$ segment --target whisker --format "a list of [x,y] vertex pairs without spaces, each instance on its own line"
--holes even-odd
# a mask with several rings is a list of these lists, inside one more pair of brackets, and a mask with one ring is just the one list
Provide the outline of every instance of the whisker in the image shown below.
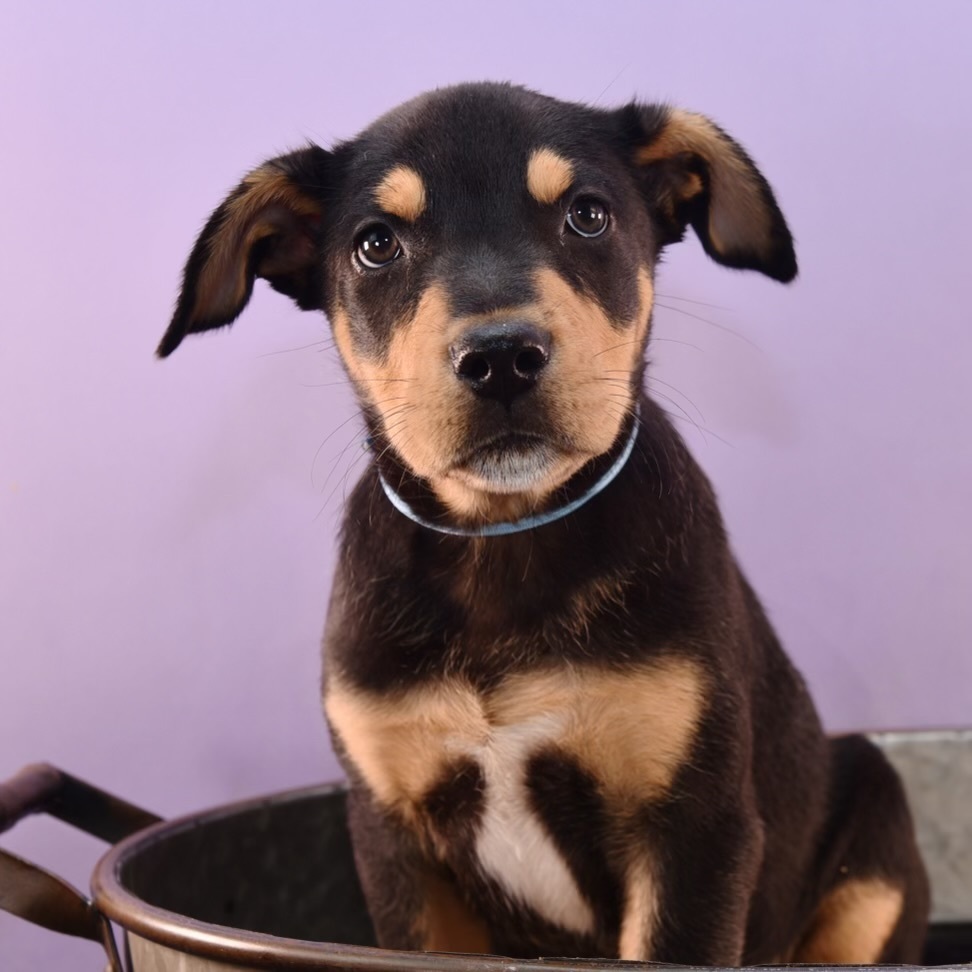
[[623,342],[613,346],[606,348],[599,352],[598,352],[590,357],[594,358],[598,357],[602,354],[628,346],[639,344],[641,339],[634,339],[634,340]]
[[329,340],[319,340],[302,346],[291,348],[285,348],[261,353],[257,357],[262,358],[284,354],[294,353],[312,348],[317,348],[320,350],[328,350],[335,346],[333,339]]
[[[313,475],[317,460],[325,446],[333,436],[350,422],[361,415],[360,410],[356,411],[332,430],[324,439],[319,446],[313,458],[311,467],[312,485],[313,483]],[[382,405],[395,401],[400,401],[406,398],[406,396],[394,396],[374,403],[376,407]],[[393,417],[399,410],[409,406],[397,406],[389,412],[389,417]],[[414,405],[410,407],[418,407]]]
[[[319,512],[318,516],[327,508],[338,489],[343,484],[345,491],[344,495],[346,499],[347,481],[352,471],[361,460],[368,457],[369,450],[363,448],[360,454],[353,457],[345,470],[344,475],[337,481],[325,500]],[[344,455],[353,442],[348,444],[338,457],[320,490],[323,494],[335,471],[339,468]],[[405,415],[398,422],[391,425],[390,429],[396,429],[405,423]],[[390,441],[379,455],[375,457],[376,461],[391,447]]]
[[[351,437],[338,454],[333,459],[329,470],[318,492],[323,493],[335,471],[340,465],[348,451],[357,443],[361,442],[360,433],[356,430],[355,434]],[[313,475],[312,477],[312,487],[313,485]]]
[[[312,487],[313,485],[313,477],[318,457],[326,444],[336,432],[345,426],[354,419],[362,416],[361,411],[356,411],[336,428],[332,430],[318,448],[311,466]],[[357,438],[352,438],[344,447],[338,455],[332,467],[320,489],[321,493],[325,489],[332,475],[349,448],[354,444]],[[406,404],[394,407],[382,421],[388,429],[388,420],[400,416],[404,417],[411,410],[418,406]],[[400,400],[405,396],[397,396],[377,403],[377,405],[386,404],[391,401]]]
[[729,448],[735,448],[731,442],[707,427],[700,427],[697,423],[683,415],[677,414],[659,405],[665,414],[674,421],[679,422],[689,422],[702,434],[704,439],[708,435]]
[[700,346],[687,341],[666,337],[655,337],[653,334],[649,339],[649,344],[662,343],[673,343],[686,346],[700,351],[703,350]]
[[[330,502],[342,481],[339,480],[324,501],[317,514],[315,519],[319,518],[330,503]],[[366,455],[363,451],[362,453],[352,458],[345,473],[345,482],[347,476],[358,462]],[[327,482],[333,474],[333,468],[321,491],[326,488]],[[343,451],[340,458],[343,458],[344,453]]]
[[629,379],[614,377],[610,377],[606,376],[598,376],[582,380],[575,383],[578,387],[590,384],[604,383],[622,386],[629,386],[631,383]]
[[621,68],[601,91],[593,101],[591,105],[597,105],[610,88],[614,85],[628,68],[631,62],[629,61],[624,64]]
[[331,430],[319,445],[313,457],[310,470],[312,488],[314,484],[314,474],[317,461],[326,445],[336,433],[346,426],[352,421],[361,416],[361,412],[357,410],[337,426]]
[[372,382],[390,383],[391,382],[411,382],[417,380],[410,378],[361,378],[355,379],[345,378],[330,382],[316,383],[301,383],[301,387],[312,388],[320,388],[344,385],[366,384]]
[[655,306],[680,314],[684,316],[707,324],[736,338],[748,344],[758,350],[762,350],[758,344],[739,332],[715,321],[693,313],[682,308],[674,307],[656,302]]
[[693,402],[690,397],[673,385],[663,380],[652,375],[646,375],[646,381],[665,386],[685,399],[697,413],[702,422],[706,422],[705,417],[700,408]]
[[348,481],[352,472],[365,456],[364,451],[350,462],[341,481],[342,489],[342,498],[345,505],[347,501]]
[[655,391],[654,395],[668,402],[680,412],[686,421],[690,421],[700,433],[707,443],[706,431],[693,416],[689,413],[676,401],[663,393]]
[[678,295],[661,293],[656,291],[655,294],[657,298],[659,296],[667,300],[672,299],[701,306],[709,307],[715,309],[726,310],[730,311],[734,309],[724,305],[714,304],[694,299],[686,298]]

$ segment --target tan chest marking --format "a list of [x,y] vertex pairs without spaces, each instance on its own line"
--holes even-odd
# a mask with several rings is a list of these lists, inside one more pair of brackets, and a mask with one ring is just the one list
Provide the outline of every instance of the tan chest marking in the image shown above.
[[676,773],[688,755],[703,708],[703,679],[697,665],[691,661],[670,659],[653,665],[614,671],[573,668],[514,676],[506,681],[489,704],[498,725],[517,725],[543,714],[558,714],[561,720],[558,732],[548,741],[597,779],[611,804],[659,799],[669,789]]
[[489,738],[490,728],[479,698],[469,685],[457,680],[448,680],[393,696],[368,694],[348,687],[332,678],[325,696],[325,708],[332,728],[340,737],[349,756],[378,800],[387,806],[409,813],[439,778],[444,765],[462,754],[464,745],[485,745]]
[[[488,694],[480,694],[464,679],[450,678],[394,695],[372,694],[350,687],[337,678],[331,680],[324,702],[329,718],[353,762],[380,801],[393,808],[418,803],[439,778],[446,764],[467,755],[488,756],[510,730],[537,737],[524,758],[548,746],[574,759],[598,780],[609,799],[652,800],[664,795],[689,752],[704,705],[704,677],[695,663],[684,659],[668,659],[654,664],[612,671],[575,667],[513,675]],[[527,726],[546,726],[542,731],[527,732]]]

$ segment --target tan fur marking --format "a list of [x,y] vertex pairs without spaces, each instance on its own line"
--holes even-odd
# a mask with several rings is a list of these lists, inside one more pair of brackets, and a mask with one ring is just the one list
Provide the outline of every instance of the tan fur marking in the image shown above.
[[456,404],[461,389],[453,374],[448,349],[451,342],[461,329],[450,313],[448,299],[442,287],[434,283],[423,294],[412,318],[398,323],[388,351],[383,360],[366,358],[355,353],[348,317],[341,312],[334,324],[337,344],[352,378],[359,382],[359,392],[380,411],[391,442],[413,471],[428,478],[440,475],[447,456],[443,456],[442,443],[449,441],[457,426],[462,430],[462,417]]
[[867,965],[877,963],[901,915],[903,904],[902,890],[876,878],[848,880],[828,893],[817,908],[810,930],[795,951],[792,961],[799,964],[844,965]]
[[250,251],[259,240],[276,233],[295,217],[320,216],[320,209],[316,202],[303,194],[283,172],[271,165],[264,165],[247,175],[243,181],[246,191],[228,203],[224,220],[214,238],[210,241],[208,258],[200,272],[192,315],[195,319],[204,320],[220,316],[226,308],[234,308],[244,299],[246,292],[246,273]]
[[671,658],[650,665],[610,671],[587,668],[569,668],[513,675],[487,695],[480,695],[467,683],[454,677],[394,696],[375,695],[351,688],[332,677],[325,699],[325,709],[349,756],[380,802],[409,816],[452,759],[489,749],[493,731],[549,716],[561,719],[550,745],[574,759],[596,779],[614,807],[631,807],[663,796],[689,754],[704,707],[704,679],[698,667],[688,660]]
[[360,380],[364,377],[362,367],[354,348],[348,316],[343,307],[337,307],[331,316],[331,323],[336,345],[339,351],[342,360],[351,378]]
[[563,612],[556,620],[576,636],[585,636],[589,633],[591,620],[601,611],[606,610],[624,611],[626,592],[633,575],[629,570],[605,577],[598,577],[579,587]]
[[704,185],[700,176],[696,173],[688,173],[683,188],[682,186],[683,199],[692,199],[703,191]]
[[628,961],[651,961],[652,939],[658,916],[658,905],[657,886],[648,862],[641,857],[630,867],[626,879],[625,903],[619,939],[619,958]]
[[556,747],[576,760],[599,781],[613,807],[663,797],[688,755],[703,708],[704,696],[702,677],[695,663],[682,659],[668,659],[653,665],[615,671],[570,668],[511,676],[487,702],[490,721],[504,726],[526,721],[540,713],[564,713],[567,719]]
[[436,781],[446,760],[460,754],[454,745],[457,739],[481,745],[488,739],[489,727],[479,700],[471,686],[457,679],[448,680],[397,696],[373,695],[344,687],[338,680],[332,679],[325,698],[325,708],[333,728],[341,738],[351,758],[379,801],[407,814]]
[[559,199],[572,183],[574,176],[572,163],[547,147],[533,151],[528,162],[526,182],[529,192],[538,203],[549,204]]
[[[646,164],[682,153],[691,153],[702,157],[708,164],[711,182],[711,199],[709,217],[709,235],[714,247],[723,254],[738,248],[766,254],[772,248],[769,233],[771,223],[757,178],[750,167],[712,123],[704,116],[674,108],[663,130],[653,141],[636,151],[636,162]],[[687,199],[695,194],[694,183],[688,180],[683,190]]]
[[490,937],[485,922],[468,907],[453,884],[441,878],[429,876],[425,881],[426,902],[419,923],[419,932],[423,950],[427,951],[487,954],[491,951]]
[[424,182],[418,172],[407,166],[399,165],[389,171],[375,190],[374,195],[376,201],[383,210],[408,222],[414,222],[424,212],[426,204],[426,191]]

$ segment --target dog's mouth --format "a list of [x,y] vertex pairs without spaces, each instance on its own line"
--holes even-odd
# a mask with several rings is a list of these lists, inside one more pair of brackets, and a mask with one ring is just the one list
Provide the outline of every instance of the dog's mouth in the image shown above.
[[530,432],[512,431],[489,437],[466,450],[452,465],[449,474],[469,485],[488,492],[501,493],[516,493],[529,490],[548,477],[565,459],[563,447],[554,443],[549,437]]

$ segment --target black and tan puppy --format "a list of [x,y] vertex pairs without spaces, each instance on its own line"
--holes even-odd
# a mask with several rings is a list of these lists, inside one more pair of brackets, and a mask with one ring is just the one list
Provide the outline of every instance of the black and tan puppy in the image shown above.
[[398,948],[603,957],[728,965],[784,960],[835,963],[910,962],[918,960],[929,903],[900,782],[876,749],[860,736],[827,741],[808,695],[729,550],[711,487],[662,411],[641,389],[659,253],[691,226],[714,261],[788,281],[797,273],[791,237],[766,181],[740,146],[706,118],[666,107],[634,104],[612,111],[567,104],[509,85],[475,84],[438,91],[406,103],[331,152],[311,145],[253,170],[214,213],[190,256],[175,316],[158,352],[168,356],[186,334],[227,325],[244,309],[257,276],[307,309],[325,310],[364,412],[374,457],[350,499],[326,635],[325,705],[335,744],[351,781],[350,820],[359,870],[380,943]]

